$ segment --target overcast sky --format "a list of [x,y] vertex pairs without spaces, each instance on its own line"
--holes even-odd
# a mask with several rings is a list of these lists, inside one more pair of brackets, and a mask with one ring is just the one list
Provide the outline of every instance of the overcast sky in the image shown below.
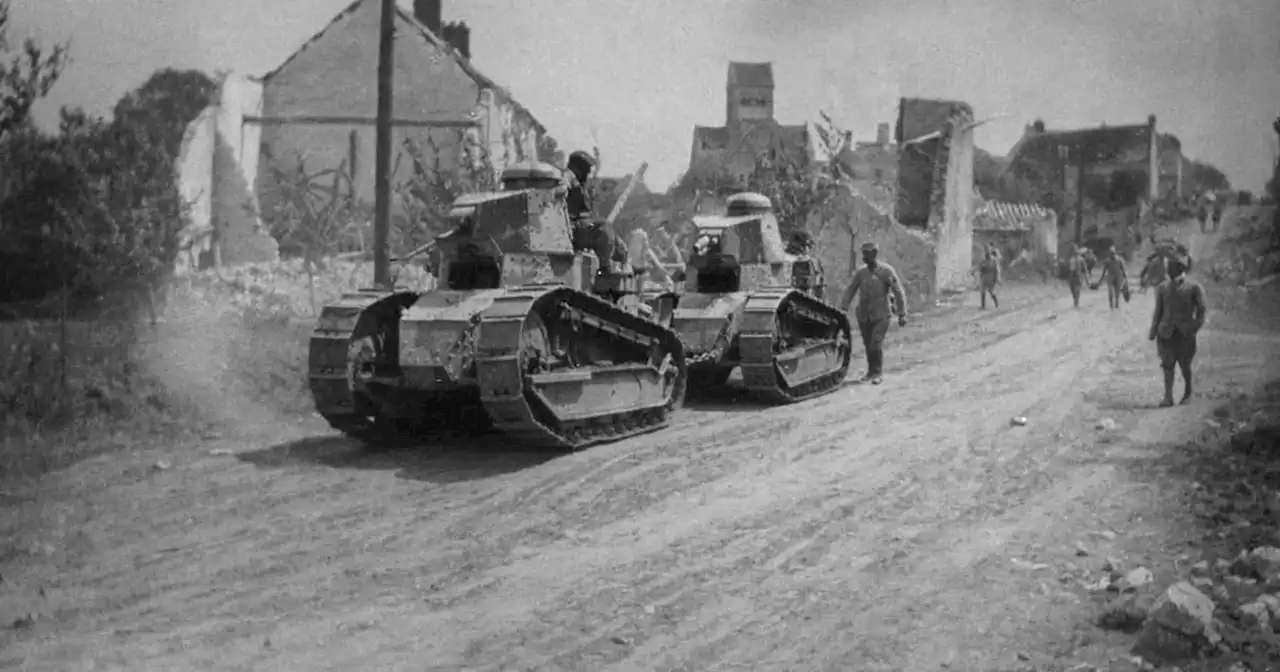
[[[564,147],[599,145],[609,174],[627,173],[644,160],[650,163],[647,183],[659,190],[673,181],[688,163],[693,124],[723,124],[727,61],[773,61],[776,80],[776,113],[782,123],[799,123],[825,110],[859,139],[873,139],[877,122],[893,120],[898,96],[957,98],[971,103],[979,117],[1009,114],[978,129],[978,145],[997,153],[1007,152],[1029,121],[1041,117],[1050,128],[1143,122],[1153,112],[1161,128],[1181,137],[1186,154],[1218,164],[1240,188],[1259,189],[1268,177],[1276,146],[1270,124],[1280,109],[1280,0],[707,0],[444,0],[444,18],[470,24],[474,64],[532,109]],[[119,96],[162,67],[238,70],[260,75],[276,66],[348,4],[348,0],[14,0],[15,37],[31,34],[45,40],[71,39],[74,63],[40,114],[46,125],[60,104],[79,104],[104,114]]]

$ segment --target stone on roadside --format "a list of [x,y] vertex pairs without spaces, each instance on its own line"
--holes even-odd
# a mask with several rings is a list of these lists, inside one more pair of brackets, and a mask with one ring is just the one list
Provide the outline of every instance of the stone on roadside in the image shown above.
[[1113,579],[1108,589],[1114,592],[1119,592],[1123,593],[1136,591],[1136,590],[1153,582],[1154,578],[1150,570],[1144,567],[1138,567],[1121,577]]
[[1280,548],[1268,546],[1262,546],[1253,549],[1246,554],[1242,554],[1241,558],[1233,566],[1241,564],[1248,569],[1248,573],[1241,576],[1250,576],[1259,580],[1267,581],[1280,576]]
[[1114,419],[1108,417],[1100,419],[1095,425],[1095,429],[1100,430],[1111,430],[1116,427],[1116,423]]
[[1215,646],[1221,639],[1213,619],[1214,603],[1196,588],[1187,582],[1178,582],[1169,587],[1154,604],[1131,652],[1156,665],[1170,665],[1193,658],[1199,653]]
[[1271,632],[1270,612],[1266,604],[1258,602],[1252,602],[1239,607],[1239,615],[1241,624],[1245,627],[1251,630],[1259,630],[1267,633]]
[[1203,560],[1198,562],[1197,562],[1191,566],[1190,570],[1193,577],[1208,577],[1210,574],[1210,562]]
[[1272,594],[1265,594],[1257,598],[1256,602],[1260,603],[1266,606],[1271,616],[1272,620],[1280,619],[1280,597]]
[[1153,601],[1150,596],[1139,596],[1135,594],[1126,594],[1109,601],[1098,615],[1095,621],[1099,627],[1133,633],[1141,629],[1152,607]]

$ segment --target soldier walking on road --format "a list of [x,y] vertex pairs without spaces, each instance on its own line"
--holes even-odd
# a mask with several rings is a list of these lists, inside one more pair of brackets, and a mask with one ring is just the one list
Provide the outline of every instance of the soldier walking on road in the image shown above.
[[1220,227],[1224,212],[1226,197],[1218,197],[1213,202],[1213,210],[1212,217],[1213,225],[1212,232],[1217,233]]
[[1205,323],[1207,310],[1204,290],[1200,284],[1186,279],[1186,265],[1181,257],[1168,262],[1169,278],[1156,289],[1154,313],[1148,337],[1156,343],[1164,380],[1164,398],[1159,406],[1168,407],[1173,405],[1173,386],[1176,366],[1180,369],[1184,382],[1184,393],[1180,403],[1187,403],[1192,394],[1192,376],[1191,365],[1197,349],[1197,335]]
[[1127,270],[1123,262],[1112,247],[1107,252],[1102,265],[1102,270],[1099,283],[1107,286],[1109,306],[1112,310],[1118,309],[1122,298],[1127,290]]
[[1085,260],[1079,247],[1075,251],[1067,261],[1067,271],[1066,280],[1072,296],[1074,307],[1078,308],[1080,300],[1081,290],[1088,277],[1088,272]]
[[980,309],[986,309],[986,295],[990,294],[994,307],[999,308],[998,299],[994,291],[996,286],[1000,281],[1001,272],[998,254],[993,248],[988,248],[984,256],[972,273],[976,273],[979,277],[980,285]]
[[[906,301],[901,281],[896,271],[889,265],[878,261],[878,246],[869,241],[861,247],[865,266],[854,272],[851,282],[845,292],[840,305],[847,313],[856,294],[859,300],[854,316],[864,345],[868,367],[867,373],[864,379],[878,385],[882,382],[883,342],[889,327],[890,314],[896,310],[900,327],[905,326],[907,317]],[[894,305],[890,305],[891,297]]]
[[1158,251],[1149,257],[1146,265],[1140,275],[1140,292],[1145,294],[1147,287],[1157,287],[1167,279],[1168,275],[1167,259],[1163,254]]

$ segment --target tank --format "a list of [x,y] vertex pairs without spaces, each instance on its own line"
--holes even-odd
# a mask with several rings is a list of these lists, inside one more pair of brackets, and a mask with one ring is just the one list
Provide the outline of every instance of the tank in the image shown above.
[[430,254],[438,288],[427,290],[359,291],[324,307],[310,343],[310,385],[317,411],[338,431],[368,441],[413,435],[422,430],[493,428],[523,446],[573,450],[662,428],[682,405],[688,378],[684,350],[676,332],[655,320],[653,308],[639,297],[639,279],[627,264],[617,264],[575,246],[562,189],[545,187],[559,182],[555,167],[520,165],[503,174],[504,191],[465,195],[454,203],[450,216],[454,228],[417,251]]
[[791,254],[784,249],[778,223],[766,196],[747,192],[728,198],[726,215],[693,217],[696,233],[683,273],[682,284],[673,292],[652,296],[655,306],[675,305],[671,323],[683,342],[687,357],[690,391],[704,391],[724,384],[735,367],[740,368],[745,386],[759,398],[780,405],[822,395],[839,387],[847,376],[851,355],[851,326],[845,313],[823,299],[825,285],[819,264],[808,256]]

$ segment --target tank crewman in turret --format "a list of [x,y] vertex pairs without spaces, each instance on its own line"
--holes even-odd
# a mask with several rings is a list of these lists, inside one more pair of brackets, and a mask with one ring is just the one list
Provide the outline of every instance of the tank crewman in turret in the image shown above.
[[591,174],[595,167],[595,161],[592,156],[583,151],[579,150],[574,152],[569,156],[562,185],[566,191],[567,205],[570,218],[576,225],[584,220],[589,221],[594,207],[594,199],[589,186]]

